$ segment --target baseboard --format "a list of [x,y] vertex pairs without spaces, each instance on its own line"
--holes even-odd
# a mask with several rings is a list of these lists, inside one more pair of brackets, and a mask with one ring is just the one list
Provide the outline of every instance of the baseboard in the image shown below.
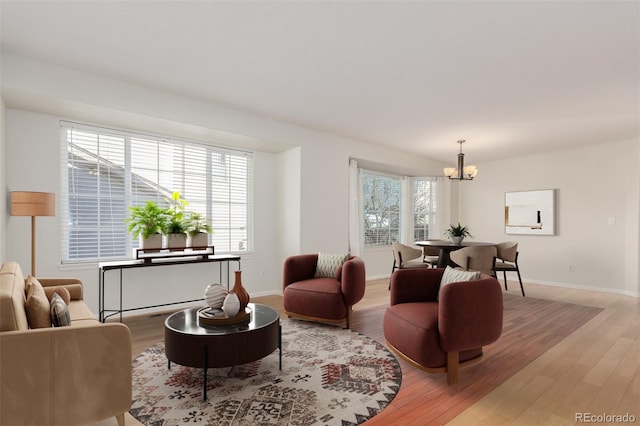
[[[523,282],[526,286],[527,283],[542,285],[547,286],[580,290],[593,291],[602,293],[615,294],[633,297],[640,298],[640,293],[636,292],[619,289],[615,289],[599,287],[586,286],[568,283],[528,279],[523,277]],[[509,282],[513,282],[511,279]]]
[[384,279],[390,279],[391,274],[382,274],[384,275],[372,276],[368,276],[367,275],[366,280],[369,281]]

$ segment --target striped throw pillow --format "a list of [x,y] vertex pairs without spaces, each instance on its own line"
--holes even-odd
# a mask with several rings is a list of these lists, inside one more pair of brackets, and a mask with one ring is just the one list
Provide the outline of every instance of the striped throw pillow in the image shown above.
[[68,326],[71,324],[70,315],[68,308],[63,299],[56,292],[52,296],[50,305],[51,321],[54,327]]

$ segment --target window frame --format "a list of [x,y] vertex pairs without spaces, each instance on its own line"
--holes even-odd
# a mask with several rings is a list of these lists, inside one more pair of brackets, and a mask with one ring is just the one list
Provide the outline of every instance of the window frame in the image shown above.
[[[359,189],[361,196],[361,234],[363,249],[367,251],[372,251],[389,248],[394,240],[407,244],[412,244],[416,240],[416,214],[423,214],[428,215],[428,225],[426,238],[433,238],[430,234],[434,233],[435,223],[437,219],[438,193],[441,189],[438,177],[434,176],[419,177],[415,176],[404,176],[364,169],[359,169],[360,181]],[[367,178],[372,176],[397,181],[399,185],[398,194],[398,210],[397,215],[398,227],[395,233],[396,237],[390,236],[389,241],[382,244],[368,244],[367,233],[367,218],[365,182]],[[417,212],[416,199],[416,182],[429,181],[433,188],[429,195],[429,204],[431,208],[427,213]]]
[[[197,211],[213,222],[213,233],[208,239],[216,248],[216,253],[247,254],[253,250],[254,239],[253,232],[254,185],[253,181],[254,163],[252,152],[222,147],[209,143],[89,125],[60,120],[61,164],[61,194],[59,203],[61,222],[61,263],[66,264],[90,263],[131,259],[138,242],[132,238],[123,219],[129,217],[128,206],[142,204],[143,195],[136,196],[134,187],[144,180],[148,192],[155,187],[155,195],[147,198],[163,206],[168,195],[174,190],[182,193],[184,198],[190,201],[189,190],[184,191],[185,185],[205,187],[192,197],[194,203],[188,209]],[[104,223],[99,202],[84,208],[95,208],[94,226],[86,226],[84,230],[100,235],[109,226],[114,228],[115,249],[105,255],[102,244],[98,243],[94,253],[85,248],[83,254],[71,256],[72,234],[81,228],[77,223],[71,223],[72,213],[69,206],[75,206],[73,198],[83,194],[69,181],[81,173],[78,169],[93,164],[95,167],[95,199],[102,200],[111,198],[110,206],[118,202],[117,213],[107,212]],[[70,151],[74,139],[68,135],[75,131],[94,136],[122,140],[122,163],[117,163],[102,155],[98,144],[94,153],[85,153],[86,157],[93,155],[93,159],[82,164]],[[132,160],[132,140],[149,142],[170,151],[172,160],[183,161],[179,167],[175,167],[158,153],[155,167],[148,172],[157,175],[157,179],[143,179],[132,165],[136,159]],[[112,195],[101,194],[105,182],[112,183],[111,177],[105,178],[101,173],[111,173],[115,170],[123,176],[117,176],[122,182],[124,194],[121,200],[114,200]],[[182,179],[182,187],[162,187],[161,172],[165,180]],[[195,167],[205,167],[197,176],[205,182],[189,177]],[[238,237],[244,241],[244,250],[240,243],[235,250],[233,245]],[[224,158],[226,163],[214,165],[215,158]],[[224,191],[212,192],[217,183]],[[238,228],[234,210],[241,218]],[[124,245],[117,248],[120,243],[124,229]],[[81,208],[74,212],[92,214]],[[158,165],[165,160],[165,171]],[[226,199],[217,196],[222,192]],[[88,169],[83,171],[85,175],[89,175]],[[224,211],[224,216],[216,214]],[[149,165],[155,161],[152,157]],[[102,166],[108,168],[104,172]]]
[[[437,219],[438,197],[439,186],[437,177],[411,177],[412,201],[412,234],[414,241],[426,240],[434,237],[431,235]],[[430,188],[426,197],[428,197],[427,206],[432,207],[418,212],[418,204],[416,200],[418,190],[416,184],[419,182],[429,182]],[[417,224],[417,216],[427,216],[426,221],[426,234],[419,238],[417,234],[419,231]]]
[[[402,209],[401,184],[401,177],[368,170],[361,170],[362,210],[362,239],[364,249],[371,250],[390,246],[393,241],[400,239],[402,227],[401,211]],[[390,197],[397,196],[397,211],[395,214],[397,223],[397,227],[393,227],[393,217],[392,206],[387,205],[388,212],[382,211],[378,209],[373,209],[367,210],[366,203],[366,193],[365,186],[368,178],[374,179],[378,179],[383,183],[388,183],[392,182],[397,183],[397,194],[391,194]],[[376,221],[384,222],[385,213],[388,213],[389,225],[385,228],[380,228],[378,232],[384,231],[388,232],[387,241],[380,243],[380,234],[376,238],[377,244],[369,244],[367,236],[367,216],[370,214],[375,214],[378,212]]]

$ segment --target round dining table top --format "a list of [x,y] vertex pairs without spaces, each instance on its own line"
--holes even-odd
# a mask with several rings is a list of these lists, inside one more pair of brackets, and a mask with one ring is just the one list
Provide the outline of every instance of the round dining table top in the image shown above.
[[467,241],[463,240],[462,242],[457,244],[449,240],[425,240],[413,243],[418,246],[427,246],[441,248],[458,248],[470,246],[490,246],[495,245],[495,243],[487,242],[471,241]]

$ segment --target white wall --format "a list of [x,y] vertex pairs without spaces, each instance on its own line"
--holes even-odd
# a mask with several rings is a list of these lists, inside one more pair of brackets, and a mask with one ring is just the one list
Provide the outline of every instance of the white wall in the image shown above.
[[[455,183],[459,188],[460,221],[469,227],[476,241],[496,241],[513,240],[519,243],[519,264],[524,279],[531,282],[600,290],[639,296],[638,275],[638,229],[640,181],[638,170],[639,141],[610,143],[525,157],[479,164],[479,175],[474,181]],[[504,228],[504,203],[505,191],[556,189],[556,236],[506,235]],[[615,225],[608,224],[610,218],[615,219]]]
[[9,195],[6,186],[6,168],[5,164],[6,152],[6,109],[4,99],[0,96],[0,262],[5,258],[7,239],[5,238],[7,231],[7,224],[9,213],[7,200]]
[[[297,147],[289,150],[283,153],[278,155],[276,167],[277,167],[277,183],[275,188],[277,199],[276,207],[277,211],[277,240],[273,242],[279,251],[279,259],[283,259],[291,255],[301,253],[300,245],[301,211],[301,148]],[[276,244],[278,240],[281,244]]]

